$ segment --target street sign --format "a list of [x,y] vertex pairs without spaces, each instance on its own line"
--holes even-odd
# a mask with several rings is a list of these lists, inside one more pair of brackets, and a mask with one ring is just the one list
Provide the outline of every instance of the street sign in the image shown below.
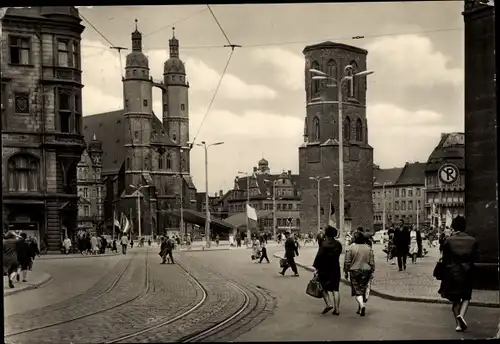
[[459,169],[453,164],[449,163],[445,163],[439,168],[438,173],[438,177],[441,182],[445,184],[451,184],[455,182],[458,179],[459,175]]

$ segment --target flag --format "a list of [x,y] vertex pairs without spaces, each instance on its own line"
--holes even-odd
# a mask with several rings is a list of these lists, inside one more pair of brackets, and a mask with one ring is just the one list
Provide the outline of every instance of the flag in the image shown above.
[[450,227],[451,229],[452,220],[452,216],[450,211],[448,209],[446,212],[445,225],[446,227]]
[[130,222],[124,213],[121,213],[121,227],[119,228],[123,228],[122,232],[127,233],[130,229]]
[[335,213],[335,209],[333,204],[331,200],[330,201],[330,207],[329,218],[328,222],[329,226],[334,227],[336,228]]
[[114,221],[114,226],[119,228],[121,231],[121,226],[119,221],[117,221],[119,220],[115,218]]
[[256,210],[248,204],[247,203],[246,208],[247,217],[250,219],[257,221],[258,218],[257,217]]

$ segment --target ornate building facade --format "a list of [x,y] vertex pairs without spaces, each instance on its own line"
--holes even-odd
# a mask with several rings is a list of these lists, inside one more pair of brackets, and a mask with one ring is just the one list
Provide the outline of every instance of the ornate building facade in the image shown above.
[[77,167],[78,199],[78,229],[88,230],[93,234],[100,234],[103,228],[104,212],[103,204],[104,202],[104,185],[102,175],[102,143],[94,136],[83,153],[80,161]]
[[[312,80],[311,68],[322,71],[339,81],[343,76],[346,66],[352,65],[351,75],[366,69],[366,61],[367,51],[353,46],[330,42],[326,42],[306,47],[303,52],[305,56],[305,72],[306,112],[304,131],[304,142],[299,149],[299,167],[301,200],[300,207],[301,231],[317,231],[318,220],[323,228],[328,222],[327,215],[317,219],[317,183],[310,177],[319,177],[330,176],[329,180],[322,181],[319,197],[322,205],[328,206],[329,202],[333,202],[333,206],[338,209],[339,200],[338,193],[339,168],[338,163],[339,152],[338,137],[339,103],[337,98],[338,92],[337,86],[328,88],[323,80]],[[372,190],[373,184],[373,149],[368,143],[368,132],[366,114],[366,96],[367,84],[365,76],[343,84],[342,94],[343,112],[343,151],[344,167],[345,201],[345,230],[362,226],[371,229],[373,224]],[[339,222],[337,210],[336,217]]]
[[9,8],[2,22],[2,59],[1,63],[2,101],[2,179],[3,201],[2,218],[6,228],[21,229],[48,246],[48,251],[59,251],[64,234],[71,236],[77,231],[77,165],[85,146],[82,134],[81,62],[80,49],[81,35],[84,29],[77,9],[70,6],[50,7]]
[[[104,213],[107,231],[111,232],[114,214],[124,214],[131,219],[136,236],[140,222],[143,235],[156,235],[179,230],[179,216],[173,216],[174,211],[180,208],[181,191],[184,209],[195,208],[196,190],[190,175],[189,114],[188,83],[184,64],[179,57],[179,42],[175,35],[169,41],[170,57],[164,64],[163,81],[154,81],[149,72],[149,62],[142,50],[142,34],[138,31],[136,22],[136,29],[132,34],[132,52],[126,56],[125,76],[123,77],[124,109],[84,117],[84,132],[88,143],[95,134],[102,142],[102,173],[106,191],[104,206]],[[153,112],[152,87],[161,88],[163,105],[162,122]],[[138,197],[140,201],[140,217],[138,213]]]

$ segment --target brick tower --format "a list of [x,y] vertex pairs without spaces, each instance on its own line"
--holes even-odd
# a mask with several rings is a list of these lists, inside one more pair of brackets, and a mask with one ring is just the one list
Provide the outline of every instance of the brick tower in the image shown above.
[[[339,203],[338,187],[339,175],[338,159],[339,155],[338,136],[338,110],[337,87],[326,87],[326,82],[319,80],[312,80],[310,69],[322,70],[339,81],[344,75],[344,70],[347,65],[351,65],[353,74],[366,69],[366,61],[367,51],[353,46],[330,42],[326,42],[306,47],[303,52],[306,60],[305,72],[306,114],[304,132],[304,142],[299,149],[299,165],[301,204],[300,208],[301,231],[317,231],[317,183],[309,178],[329,176],[329,180],[322,180],[320,191],[321,211],[320,226],[328,225],[329,205],[331,201],[337,211]],[[368,143],[368,134],[366,114],[366,95],[367,85],[365,77],[359,77],[352,82],[346,81],[343,85],[343,135],[345,220],[344,231],[362,226],[371,230],[373,225],[372,206],[373,164],[373,149]],[[338,210],[335,214],[336,223],[339,224]]]

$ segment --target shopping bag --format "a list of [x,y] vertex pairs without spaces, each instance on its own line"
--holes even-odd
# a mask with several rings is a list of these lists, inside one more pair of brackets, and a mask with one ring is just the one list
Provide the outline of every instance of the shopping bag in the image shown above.
[[286,259],[282,258],[280,260],[280,266],[281,268],[285,268],[288,267],[288,261]]
[[321,285],[317,277],[317,275],[314,275],[314,276],[309,282],[306,289],[306,293],[310,296],[311,296],[315,298],[322,298],[323,296],[323,290]]
[[444,273],[445,266],[441,260],[439,260],[436,264],[434,269],[433,272],[433,276],[438,280],[442,280]]

